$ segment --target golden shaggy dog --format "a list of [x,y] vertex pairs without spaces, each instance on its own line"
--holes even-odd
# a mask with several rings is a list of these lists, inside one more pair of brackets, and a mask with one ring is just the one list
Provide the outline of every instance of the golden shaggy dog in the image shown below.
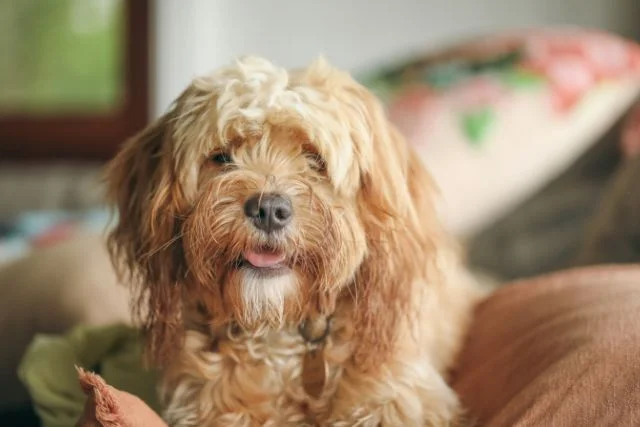
[[464,338],[472,307],[481,294],[460,266],[454,245],[443,230],[434,209],[434,189],[417,156],[387,119],[379,101],[349,76],[319,59],[306,69],[286,71],[263,59],[250,56],[205,77],[194,80],[165,115],[127,143],[108,169],[111,196],[119,211],[119,221],[109,239],[112,255],[122,273],[129,273],[137,288],[136,308],[148,334],[148,352],[163,371],[161,395],[165,403],[165,417],[171,426],[457,426],[462,420],[456,396],[446,383],[446,375]]

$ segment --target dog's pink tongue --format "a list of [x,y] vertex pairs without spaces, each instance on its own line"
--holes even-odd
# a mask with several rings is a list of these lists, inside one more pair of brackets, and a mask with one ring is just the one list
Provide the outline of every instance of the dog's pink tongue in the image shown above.
[[255,267],[260,268],[271,268],[276,266],[282,263],[285,259],[285,255],[280,253],[266,252],[262,252],[246,251],[243,255],[247,262],[248,262]]

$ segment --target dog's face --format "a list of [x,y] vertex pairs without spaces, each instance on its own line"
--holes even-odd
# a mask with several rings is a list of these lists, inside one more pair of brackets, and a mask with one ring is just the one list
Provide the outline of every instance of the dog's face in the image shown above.
[[152,345],[157,352],[181,328],[180,310],[196,305],[209,314],[212,326],[234,321],[247,328],[265,324],[276,328],[287,322],[298,322],[311,314],[331,314],[340,295],[348,293],[359,299],[353,321],[363,323],[363,337],[376,329],[384,334],[370,340],[384,341],[385,331],[396,316],[394,306],[401,307],[408,282],[423,275],[429,261],[423,256],[433,247],[435,216],[431,205],[428,176],[385,118],[381,106],[371,94],[345,74],[319,61],[304,70],[287,72],[259,58],[247,58],[230,67],[193,82],[165,116],[126,144],[109,168],[110,192],[121,217],[110,238],[113,255],[139,280],[139,303],[152,334]]
[[338,291],[352,279],[363,259],[366,248],[364,228],[359,219],[357,200],[357,177],[339,176],[347,171],[335,171],[336,165],[326,164],[324,150],[331,150],[343,158],[350,155],[351,144],[337,142],[330,147],[315,143],[312,135],[294,118],[291,122],[281,125],[264,124],[258,129],[243,129],[246,119],[239,122],[232,138],[216,138],[209,147],[201,151],[197,165],[197,182],[190,191],[192,209],[185,215],[181,230],[185,260],[198,291],[193,294],[221,323],[231,317],[243,327],[251,327],[263,322],[277,327],[284,321],[297,321],[310,310],[330,309],[323,302],[334,302]]

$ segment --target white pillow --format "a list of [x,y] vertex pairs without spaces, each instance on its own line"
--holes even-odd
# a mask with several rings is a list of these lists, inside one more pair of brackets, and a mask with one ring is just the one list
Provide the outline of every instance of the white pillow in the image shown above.
[[414,146],[439,185],[442,195],[442,214],[450,230],[461,237],[473,235],[492,223],[534,194],[569,166],[612,126],[640,95],[640,46],[607,33],[575,29],[549,29],[490,37],[400,65],[377,74],[365,82],[380,94],[387,103],[390,117]]

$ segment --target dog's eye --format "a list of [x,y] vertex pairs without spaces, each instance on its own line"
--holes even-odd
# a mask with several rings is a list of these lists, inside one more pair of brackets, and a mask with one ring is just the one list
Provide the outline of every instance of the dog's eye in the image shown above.
[[219,152],[214,154],[209,158],[212,163],[220,165],[223,165],[232,163],[233,161],[230,154],[225,152]]
[[322,157],[318,154],[313,153],[315,154],[312,154],[308,155],[310,162],[311,167],[315,170],[322,173],[326,172],[326,167],[327,169],[326,163]]
[[320,154],[312,148],[304,147],[304,154],[306,158],[307,158],[312,169],[325,174],[327,166],[326,163]]

